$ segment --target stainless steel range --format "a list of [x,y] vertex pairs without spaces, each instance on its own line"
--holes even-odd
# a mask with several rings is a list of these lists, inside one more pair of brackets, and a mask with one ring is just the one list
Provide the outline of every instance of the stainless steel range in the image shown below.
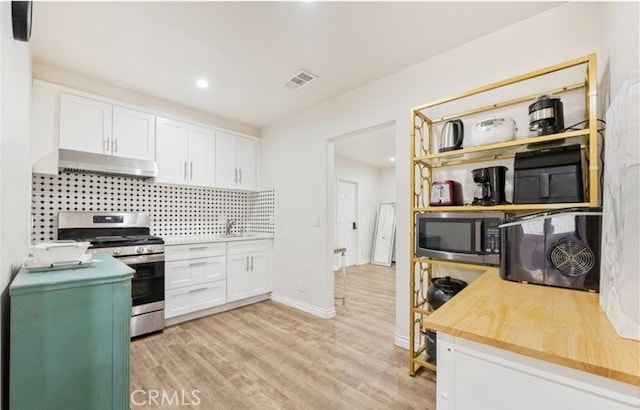
[[164,329],[164,242],[162,238],[150,235],[150,219],[148,213],[116,212],[111,213],[93,212],[59,212],[58,217],[58,240],[69,240],[90,241],[89,253],[108,253],[136,270],[132,280],[132,304],[131,337],[142,335]]

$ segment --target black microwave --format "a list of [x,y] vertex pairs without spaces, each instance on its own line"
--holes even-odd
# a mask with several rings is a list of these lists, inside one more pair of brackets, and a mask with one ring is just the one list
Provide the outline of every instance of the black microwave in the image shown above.
[[506,216],[503,212],[457,212],[453,213],[416,213],[415,228],[415,251],[416,255],[436,259],[496,266],[500,266],[500,251],[501,243],[499,226]]

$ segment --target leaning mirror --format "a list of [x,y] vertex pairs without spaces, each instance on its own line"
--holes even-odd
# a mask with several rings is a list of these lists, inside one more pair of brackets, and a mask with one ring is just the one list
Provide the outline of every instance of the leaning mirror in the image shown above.
[[390,266],[392,261],[395,237],[396,221],[395,203],[381,203],[378,210],[373,241],[371,264]]

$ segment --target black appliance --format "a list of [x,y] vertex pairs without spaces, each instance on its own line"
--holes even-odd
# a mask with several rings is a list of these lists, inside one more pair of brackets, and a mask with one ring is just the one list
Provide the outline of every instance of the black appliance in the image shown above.
[[513,202],[517,204],[528,203],[557,203],[584,202],[584,195],[582,169],[582,157],[580,144],[573,145],[520,153],[516,153],[514,161],[514,195]]
[[473,179],[477,186],[472,205],[498,205],[508,203],[506,200],[505,189],[506,174],[507,168],[503,166],[486,167],[472,170]]
[[563,105],[560,99],[542,95],[535,102],[528,106],[530,131],[535,131],[537,136],[559,133],[564,131],[564,124]]
[[443,126],[440,137],[439,144],[439,152],[444,152],[461,149],[463,144],[464,130],[463,123],[460,119],[455,120],[447,121]]
[[472,213],[456,212],[454,213],[416,213],[415,228],[416,247],[415,251],[416,255],[434,259],[464,262],[487,265],[498,265],[500,261],[500,231],[499,226],[506,214],[500,212],[482,212]]
[[[427,292],[427,301],[431,310],[436,310],[447,302],[467,286],[467,282],[447,276],[443,278],[432,278],[432,285]],[[426,351],[429,359],[434,363],[436,363],[437,349],[437,335],[435,331],[428,329],[424,329]]]
[[120,212],[108,213],[79,212],[59,212],[58,217],[58,239],[62,240],[67,239],[91,242],[88,253],[108,253],[136,270],[131,283],[132,296],[131,338],[164,329],[165,269],[164,242],[162,238],[150,235],[150,219],[147,213]]
[[602,208],[574,208],[539,213],[507,220],[501,227],[502,233],[500,274],[502,278],[514,281],[593,291],[599,291],[600,274],[602,217]]

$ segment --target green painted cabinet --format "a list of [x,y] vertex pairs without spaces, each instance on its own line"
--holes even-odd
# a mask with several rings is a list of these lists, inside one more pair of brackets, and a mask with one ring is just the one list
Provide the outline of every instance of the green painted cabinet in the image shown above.
[[10,315],[10,409],[129,409],[129,358],[132,268],[105,254],[95,254],[91,266],[82,268],[39,273],[21,270],[10,285],[11,310]]

